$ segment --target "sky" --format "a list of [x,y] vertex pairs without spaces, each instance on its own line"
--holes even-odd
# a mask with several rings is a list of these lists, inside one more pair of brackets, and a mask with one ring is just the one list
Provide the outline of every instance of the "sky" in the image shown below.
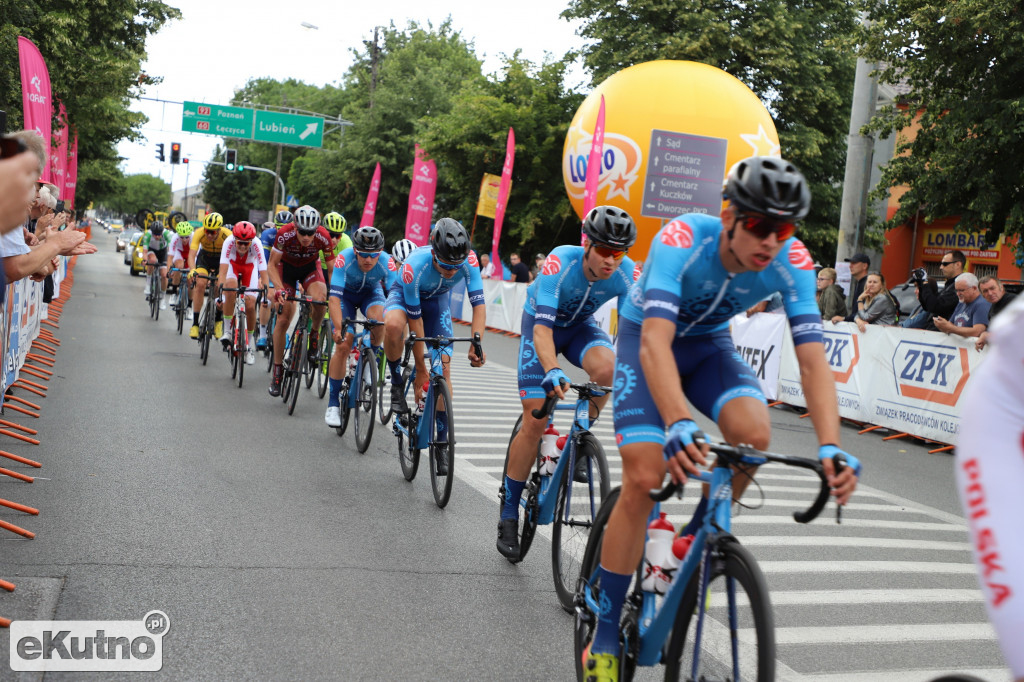
[[[147,41],[148,58],[143,69],[150,76],[164,78],[160,84],[147,87],[143,97],[167,101],[135,100],[131,109],[144,113],[151,119],[142,128],[143,140],[118,145],[124,174],[148,173],[162,177],[177,191],[187,184],[195,186],[221,137],[181,132],[182,101],[227,105],[235,92],[251,78],[296,79],[315,85],[338,84],[352,62],[351,48],[363,49],[363,41],[372,39],[374,26],[405,28],[409,19],[438,26],[450,15],[454,28],[473,44],[487,75],[500,69],[501,56],[521,48],[523,57],[539,64],[547,52],[559,59],[567,50],[583,47],[583,40],[574,34],[579,22],[570,23],[558,16],[568,3],[557,0],[520,0],[509,5],[512,11],[497,12],[494,5],[476,0],[450,0],[446,3],[400,0],[378,0],[374,2],[339,2],[332,0],[249,0],[245,3],[229,3],[224,0],[164,0],[182,11],[182,19],[169,23]],[[176,166],[156,160],[156,144],[163,142],[168,160],[172,141],[181,143],[183,155],[190,158],[190,164]],[[570,71],[568,85],[581,85],[585,77],[581,69]]]

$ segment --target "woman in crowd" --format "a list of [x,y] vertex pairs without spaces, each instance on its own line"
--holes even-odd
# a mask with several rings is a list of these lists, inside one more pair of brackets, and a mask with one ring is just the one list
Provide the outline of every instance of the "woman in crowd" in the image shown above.
[[886,288],[884,277],[878,272],[870,272],[867,277],[864,291],[857,299],[856,323],[861,332],[865,331],[868,324],[893,325],[897,322],[897,307],[891,295]]
[[836,316],[845,318],[847,314],[844,291],[836,284],[837,274],[834,268],[824,268],[817,274],[817,289],[816,298],[823,319],[830,320]]

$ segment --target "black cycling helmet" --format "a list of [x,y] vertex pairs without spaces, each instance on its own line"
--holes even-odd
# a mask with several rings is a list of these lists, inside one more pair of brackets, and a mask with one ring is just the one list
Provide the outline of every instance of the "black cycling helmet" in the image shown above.
[[164,230],[164,224],[158,220],[151,223],[150,227],[150,231],[153,236],[158,237],[162,234]]
[[276,214],[274,219],[274,223],[279,227],[292,222],[294,219],[292,212],[288,210],[282,210]]
[[383,234],[376,228],[372,226],[363,226],[358,229],[352,237],[353,249],[364,252],[376,252],[381,251],[384,247],[385,242]]
[[468,235],[464,227],[455,219],[448,217],[438,220],[430,236],[430,242],[434,252],[439,258],[451,263],[460,263],[468,257],[470,247]]
[[724,196],[740,213],[754,213],[781,220],[796,221],[803,219],[809,212],[811,196],[807,182],[802,174],[793,164],[778,157],[755,156],[739,161],[730,169],[725,183]]
[[583,231],[590,241],[621,250],[627,250],[635,243],[637,236],[637,228],[633,220],[626,211],[612,206],[604,205],[595,207],[587,215],[583,224]]

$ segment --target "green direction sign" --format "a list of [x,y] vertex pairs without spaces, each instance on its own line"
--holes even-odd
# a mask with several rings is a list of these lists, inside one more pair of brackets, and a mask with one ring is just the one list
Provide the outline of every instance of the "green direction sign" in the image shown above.
[[266,111],[262,110],[255,110],[255,126],[253,140],[260,141],[312,147],[321,147],[324,129],[324,118]]
[[193,132],[228,137],[252,139],[253,135],[253,110],[245,108],[204,104],[186,101],[183,108],[182,131]]

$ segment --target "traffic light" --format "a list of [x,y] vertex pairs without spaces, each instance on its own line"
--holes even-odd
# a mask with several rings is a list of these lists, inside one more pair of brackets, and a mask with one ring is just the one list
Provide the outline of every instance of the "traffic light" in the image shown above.
[[187,164],[189,163],[189,159],[190,158],[186,157],[182,159],[181,163],[186,164]]
[[164,143],[159,143],[156,145],[157,151],[156,157],[159,161],[164,162],[165,160],[165,154],[164,150],[165,146]]
[[179,164],[181,157],[181,143],[171,143],[171,149],[170,162],[173,164]]
[[236,161],[237,151],[233,149],[225,149],[225,170],[228,172],[234,172],[236,169]]

